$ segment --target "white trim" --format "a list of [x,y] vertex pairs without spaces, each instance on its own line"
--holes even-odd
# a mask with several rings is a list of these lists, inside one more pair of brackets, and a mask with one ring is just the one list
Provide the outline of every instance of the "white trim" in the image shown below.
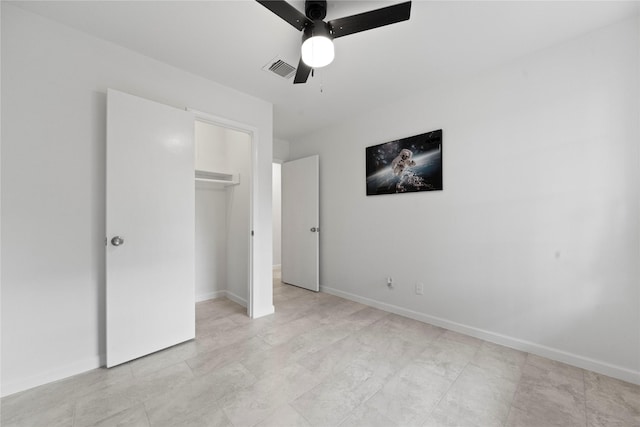
[[208,300],[222,298],[226,297],[228,291],[224,290],[218,290],[220,291],[216,291],[198,295],[196,295],[195,302],[200,302]]
[[254,211],[258,205],[257,200],[258,196],[257,192],[258,166],[258,148],[259,144],[258,129],[259,128],[208,113],[189,108],[187,106],[186,110],[192,112],[197,120],[224,127],[249,134],[251,141],[251,177],[249,186],[250,200],[249,212],[250,222],[247,239],[249,239],[249,272],[248,296],[247,300],[238,297],[232,294],[237,300],[229,296],[230,292],[227,292],[227,297],[232,300],[247,307],[247,313],[250,318],[254,318],[254,254],[253,235],[255,231],[254,220]]
[[200,111],[187,107],[186,110],[192,112],[195,116],[196,119],[202,121],[228,128],[253,135],[258,134],[258,129],[255,127],[246,124],[222,117],[218,116],[205,112]]
[[228,299],[244,307],[247,307],[247,300],[227,290],[221,290],[214,292],[200,295],[196,297],[196,302],[199,302],[224,298]]
[[564,351],[489,331],[477,328],[400,307],[321,285],[320,291],[386,311],[416,320],[498,344],[544,357],[632,383],[640,385],[640,372]]
[[254,319],[262,317],[276,313],[275,312],[275,308],[272,304],[272,306],[266,310],[262,311],[255,310],[253,318]]
[[226,298],[236,303],[245,307],[247,307],[247,300],[227,290],[225,293]]
[[95,369],[99,368],[104,364],[100,362],[106,358],[104,356],[97,356],[70,364],[66,365],[22,379],[2,384],[1,397],[3,397],[49,383],[60,380],[89,371]]

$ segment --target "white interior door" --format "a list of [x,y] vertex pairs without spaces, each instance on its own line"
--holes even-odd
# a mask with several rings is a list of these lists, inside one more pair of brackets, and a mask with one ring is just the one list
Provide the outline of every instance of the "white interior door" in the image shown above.
[[194,117],[192,113],[109,89],[107,99],[107,147],[106,230],[107,234],[106,263],[106,299],[107,367],[114,366],[190,339],[195,337],[194,256]]
[[315,155],[310,157],[283,163],[282,170],[282,281],[287,283],[315,291],[319,291],[319,156]]

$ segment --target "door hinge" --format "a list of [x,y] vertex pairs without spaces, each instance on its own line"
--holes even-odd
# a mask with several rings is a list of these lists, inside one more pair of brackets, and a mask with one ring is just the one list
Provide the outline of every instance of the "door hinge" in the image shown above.
[[251,230],[251,235],[253,238],[254,234],[254,230]]

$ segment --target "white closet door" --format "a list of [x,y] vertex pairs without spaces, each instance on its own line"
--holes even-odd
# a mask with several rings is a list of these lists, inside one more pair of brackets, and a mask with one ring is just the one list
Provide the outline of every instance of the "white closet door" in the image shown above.
[[282,282],[287,283],[318,292],[319,289],[319,156],[315,155],[310,157],[283,163],[282,170]]
[[106,263],[106,300],[107,366],[111,367],[191,339],[195,337],[194,261],[194,118],[192,113],[109,89],[107,100],[107,171],[106,230],[107,234]]

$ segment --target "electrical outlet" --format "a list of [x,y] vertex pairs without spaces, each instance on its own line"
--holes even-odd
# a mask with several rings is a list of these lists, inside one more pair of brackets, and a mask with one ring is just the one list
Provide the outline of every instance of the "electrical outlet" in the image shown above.
[[391,276],[390,275],[387,279],[387,285],[390,289],[393,288],[393,280]]
[[418,295],[423,295],[424,293],[424,284],[420,282],[417,282],[415,288],[415,293]]

